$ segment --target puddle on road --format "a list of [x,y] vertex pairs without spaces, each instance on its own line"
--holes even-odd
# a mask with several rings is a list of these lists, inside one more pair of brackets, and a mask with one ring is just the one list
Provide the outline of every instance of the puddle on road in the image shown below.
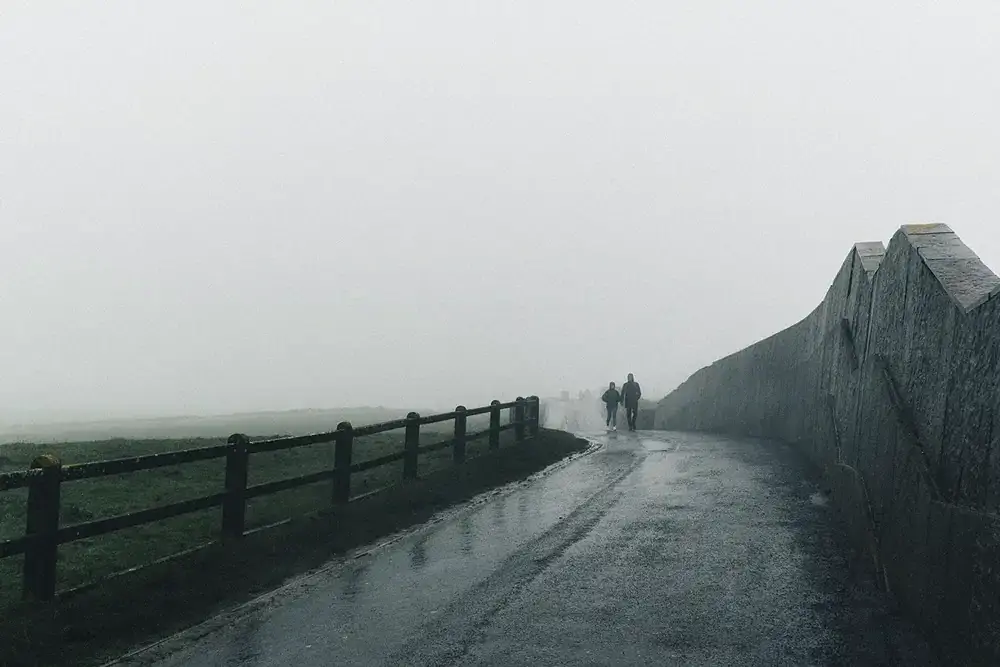
[[677,443],[665,440],[653,439],[642,439],[641,444],[647,452],[675,452],[678,447]]
[[824,494],[821,491],[817,491],[810,496],[810,502],[814,505],[824,507],[829,504],[829,497]]

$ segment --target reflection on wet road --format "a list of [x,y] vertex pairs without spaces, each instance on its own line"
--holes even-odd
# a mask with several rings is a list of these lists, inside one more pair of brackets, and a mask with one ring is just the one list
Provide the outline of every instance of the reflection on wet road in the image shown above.
[[215,623],[123,662],[128,665],[250,667],[353,665],[855,665],[933,665],[925,646],[865,582],[850,579],[847,557],[835,545],[831,509],[808,481],[795,453],[785,446],[702,435],[664,433],[595,435],[606,446],[543,477],[422,528],[389,545],[302,580],[229,621]]

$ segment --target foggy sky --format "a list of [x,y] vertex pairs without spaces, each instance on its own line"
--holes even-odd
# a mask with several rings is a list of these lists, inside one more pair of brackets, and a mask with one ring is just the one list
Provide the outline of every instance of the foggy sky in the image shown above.
[[902,223],[947,222],[992,267],[1000,266],[998,212],[1000,6],[995,2],[595,2],[588,0],[381,2],[5,2],[0,22],[0,420],[44,415],[100,417],[358,405],[443,406],[599,386],[633,371],[649,397],[664,394],[700,367],[798,321],[816,307],[855,240],[888,240]]

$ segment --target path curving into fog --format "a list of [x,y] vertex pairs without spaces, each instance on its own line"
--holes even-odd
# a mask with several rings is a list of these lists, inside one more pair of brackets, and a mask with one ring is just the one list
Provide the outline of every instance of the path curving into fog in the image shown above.
[[122,665],[259,667],[349,665],[683,665],[687,666],[860,665],[933,665],[927,648],[909,626],[891,614],[878,591],[851,573],[848,558],[838,547],[827,501],[807,479],[797,454],[787,446],[703,435],[668,433],[619,434],[592,438],[603,446],[540,477],[473,504],[357,558],[340,561],[262,601],[117,663]]

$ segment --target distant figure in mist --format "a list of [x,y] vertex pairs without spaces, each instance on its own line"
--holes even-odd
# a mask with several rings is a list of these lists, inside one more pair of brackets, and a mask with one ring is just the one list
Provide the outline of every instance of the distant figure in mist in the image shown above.
[[637,414],[641,392],[640,386],[634,379],[634,375],[629,372],[627,382],[623,385],[621,394],[622,402],[625,406],[626,410],[626,416],[630,431],[636,431]]
[[622,397],[615,387],[615,382],[610,382],[608,390],[603,394],[602,399],[606,405],[607,413],[606,425],[612,429],[610,430],[616,431],[617,413],[619,403],[622,401]]

